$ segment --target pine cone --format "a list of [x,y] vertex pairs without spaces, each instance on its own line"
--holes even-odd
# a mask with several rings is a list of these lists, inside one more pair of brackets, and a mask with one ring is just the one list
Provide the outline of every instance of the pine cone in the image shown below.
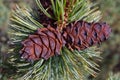
[[39,28],[35,34],[34,35],[30,35],[29,38],[22,42],[23,46],[23,48],[20,52],[20,54],[21,54],[23,58],[30,60],[39,60],[40,58],[44,58],[46,60],[52,56],[55,55],[60,55],[60,50],[63,44],[62,39],[60,32],[55,29],[51,27],[47,27],[49,28]]
[[99,43],[105,40],[109,37],[111,30],[108,24],[104,23],[93,23],[95,22],[91,23],[88,23],[84,21],[77,21],[79,22],[75,22],[68,24],[68,25],[63,31],[62,36],[63,34],[63,37],[67,43],[66,44],[67,47],[72,50],[76,49],[78,50],[82,50],[91,46]]

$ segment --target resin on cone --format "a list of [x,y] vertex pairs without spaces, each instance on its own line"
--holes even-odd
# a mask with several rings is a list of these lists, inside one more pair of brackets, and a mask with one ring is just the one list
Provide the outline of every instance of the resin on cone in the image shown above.
[[77,49],[75,50],[82,50],[87,48],[93,45],[98,44],[104,41],[109,37],[111,30],[111,29],[108,24],[104,23],[96,23],[92,22],[94,23],[90,23],[83,21],[76,21],[78,22],[69,23],[71,24],[67,25],[66,29],[65,27],[62,34],[64,39],[65,39],[66,43],[66,45],[69,49],[73,50]]

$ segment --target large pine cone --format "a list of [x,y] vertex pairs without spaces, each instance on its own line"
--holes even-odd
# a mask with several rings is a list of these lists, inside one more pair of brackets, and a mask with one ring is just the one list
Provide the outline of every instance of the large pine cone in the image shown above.
[[51,27],[47,27],[49,28],[39,28],[37,31],[34,35],[30,35],[29,38],[22,42],[23,46],[23,48],[20,52],[20,53],[24,59],[31,60],[39,60],[40,58],[44,58],[46,60],[52,56],[55,55],[60,55],[60,51],[63,44],[62,39],[60,32],[55,29]]
[[66,42],[67,42],[66,45],[69,49],[73,50],[77,49],[78,50],[82,50],[91,46],[99,43],[105,40],[109,37],[111,30],[109,26],[110,25],[108,25],[105,23],[96,23],[92,22],[94,23],[90,23],[83,21],[77,21],[79,22],[75,22],[71,23],[64,29],[62,34]]

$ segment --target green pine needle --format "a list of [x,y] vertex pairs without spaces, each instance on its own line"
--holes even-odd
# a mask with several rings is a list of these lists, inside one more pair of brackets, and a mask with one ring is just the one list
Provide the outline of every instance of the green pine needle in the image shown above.
[[[66,0],[55,0],[57,1],[51,0],[53,12],[56,20],[59,20],[57,21],[62,20],[63,21],[64,19],[64,15],[65,11],[64,10],[66,2]],[[62,16],[62,19],[61,18]]]
[[9,28],[11,28],[9,32],[7,33],[9,33],[13,36],[12,39],[13,43],[15,40],[15,43],[18,39],[20,41],[27,37],[28,35],[33,33],[38,29],[36,28],[41,28],[44,26],[42,25],[36,20],[34,18],[33,14],[30,13],[33,12],[30,8],[22,8],[24,7],[20,8],[18,5],[16,11],[14,11],[12,12],[11,23],[11,27]]
[[77,21],[81,20],[85,20],[86,21],[91,22],[95,21],[96,22],[100,20],[101,16],[100,13],[101,15],[101,13],[96,6],[95,9],[92,3],[91,3],[87,0],[77,0],[75,4],[73,6],[72,11],[69,15],[69,22]]
[[41,11],[48,17],[51,18],[53,17],[47,12],[47,9],[44,9],[40,1],[41,0],[36,0],[36,2]]

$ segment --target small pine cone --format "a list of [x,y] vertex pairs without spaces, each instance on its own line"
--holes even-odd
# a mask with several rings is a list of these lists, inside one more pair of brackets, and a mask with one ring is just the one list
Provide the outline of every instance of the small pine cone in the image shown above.
[[93,45],[98,44],[103,41],[107,39],[109,37],[111,30],[108,24],[104,23],[96,23],[92,22],[94,23],[90,23],[83,21],[77,21],[79,22],[75,22],[68,24],[66,28],[64,29],[62,34],[65,41],[67,42],[66,45],[69,49],[74,50],[74,49],[81,50],[85,49]]
[[35,34],[34,35],[30,35],[26,40],[22,42],[23,47],[20,51],[20,53],[22,56],[22,58],[24,58],[28,60],[39,60],[40,58],[44,58],[46,60],[52,56],[55,55],[60,55],[60,51],[63,44],[62,42],[62,38],[60,32],[55,29],[51,27],[47,27],[49,28],[39,28]]

